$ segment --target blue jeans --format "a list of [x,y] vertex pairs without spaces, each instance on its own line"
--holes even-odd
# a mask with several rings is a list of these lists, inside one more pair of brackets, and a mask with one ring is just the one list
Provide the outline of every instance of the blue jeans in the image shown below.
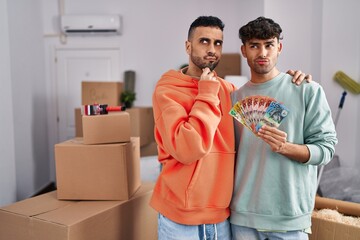
[[230,224],[228,220],[226,220],[220,223],[212,224],[190,225],[185,225],[176,223],[167,218],[161,214],[159,214],[158,225],[158,240],[231,240],[231,233]]
[[234,240],[308,240],[308,234],[302,231],[298,231],[276,232],[268,232],[258,231],[255,229],[231,224],[231,228],[233,239]]

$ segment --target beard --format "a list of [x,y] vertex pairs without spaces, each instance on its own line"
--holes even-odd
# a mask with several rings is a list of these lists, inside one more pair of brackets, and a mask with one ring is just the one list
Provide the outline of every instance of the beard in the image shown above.
[[254,66],[253,69],[254,72],[258,74],[266,74],[270,72],[271,70],[270,68],[266,67],[267,68]]
[[208,62],[204,61],[201,57],[196,57],[198,56],[191,55],[191,60],[199,69],[203,69],[207,67],[212,71],[215,69],[219,62],[219,60],[214,61],[210,62]]

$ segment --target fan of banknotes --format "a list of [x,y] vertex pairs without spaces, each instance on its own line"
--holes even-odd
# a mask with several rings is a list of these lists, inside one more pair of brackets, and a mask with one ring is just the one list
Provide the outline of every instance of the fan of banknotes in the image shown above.
[[230,111],[229,114],[245,126],[255,133],[259,132],[258,131],[264,124],[275,127],[279,127],[284,118],[288,115],[289,109],[281,103],[277,101],[273,98],[266,96],[256,95],[254,96],[249,96],[237,102]]

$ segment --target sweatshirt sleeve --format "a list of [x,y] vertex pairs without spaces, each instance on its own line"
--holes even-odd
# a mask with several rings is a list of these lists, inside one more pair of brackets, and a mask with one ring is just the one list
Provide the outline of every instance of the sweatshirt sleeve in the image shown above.
[[305,128],[304,130],[305,142],[310,152],[310,159],[304,164],[319,165],[324,165],[330,162],[335,152],[335,146],[337,142],[335,127],[332,119],[330,107],[329,106],[324,92],[320,84],[315,90],[307,105],[305,120]]
[[195,99],[188,94],[180,92],[173,88],[168,88],[165,86],[158,87],[154,94],[153,105],[158,109],[159,113],[155,121],[157,134],[159,134],[160,144],[165,151],[178,161],[184,164],[190,164],[200,159],[208,154],[213,144],[214,136],[219,123],[221,119],[221,110],[219,106],[220,101],[218,95],[220,83],[213,81],[202,80],[198,82],[198,93]]

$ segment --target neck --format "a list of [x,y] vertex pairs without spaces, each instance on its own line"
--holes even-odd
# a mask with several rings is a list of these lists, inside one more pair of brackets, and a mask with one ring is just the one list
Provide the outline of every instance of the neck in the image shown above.
[[193,68],[187,67],[185,68],[184,68],[180,71],[184,74],[192,77],[193,78],[200,79],[201,72],[200,72]]
[[268,82],[269,81],[275,77],[281,72],[276,69],[274,69],[274,70],[268,73],[263,74],[261,73],[257,73],[253,71],[251,71],[251,80],[249,80],[253,83],[258,83],[256,84]]

